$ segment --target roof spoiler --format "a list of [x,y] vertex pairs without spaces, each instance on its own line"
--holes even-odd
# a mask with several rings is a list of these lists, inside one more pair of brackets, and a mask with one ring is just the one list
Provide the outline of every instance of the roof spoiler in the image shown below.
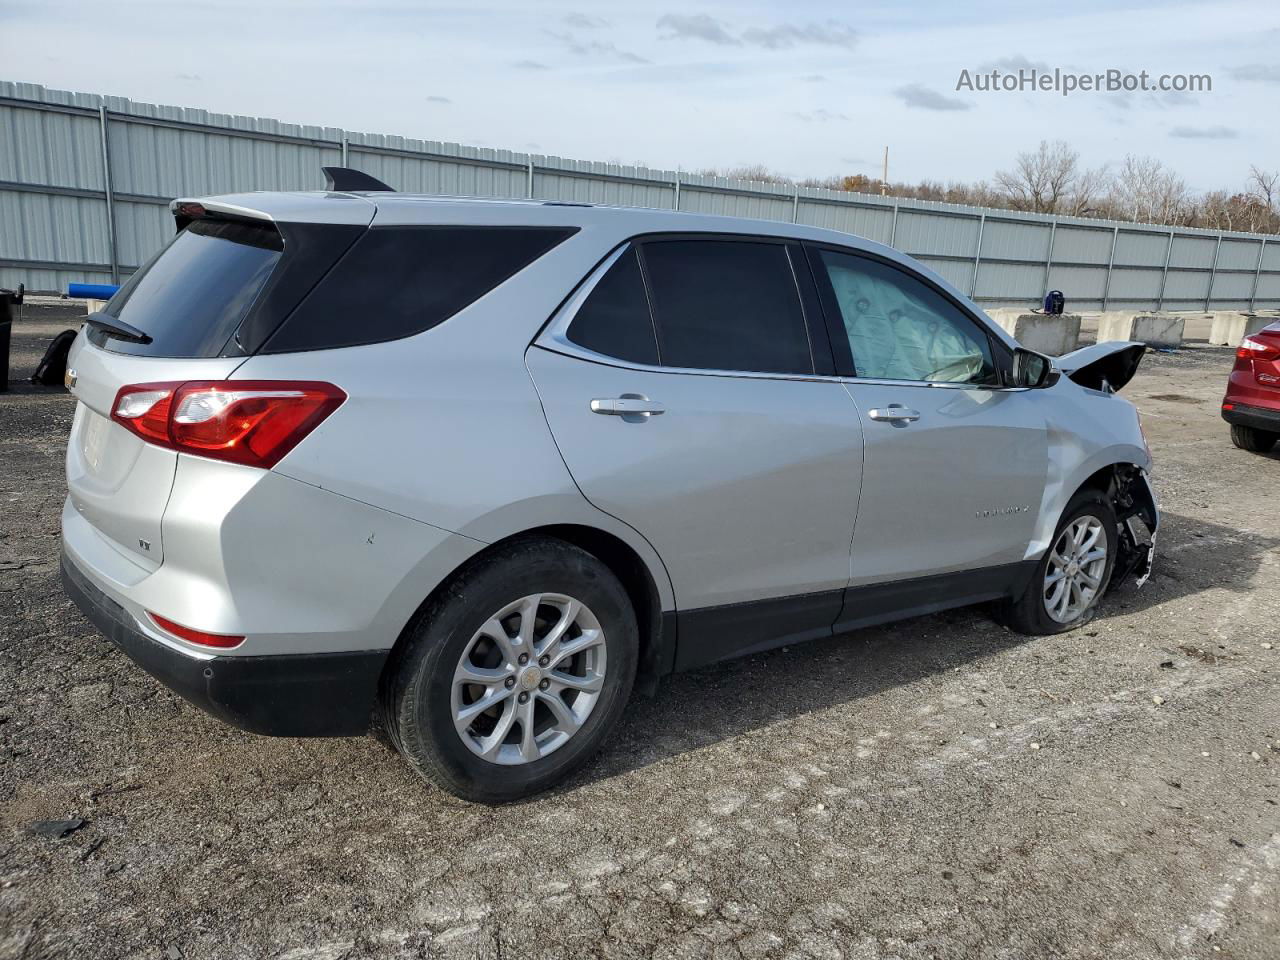
[[392,188],[381,181],[363,172],[351,168],[326,166],[321,168],[326,178],[326,190],[342,192],[395,192]]

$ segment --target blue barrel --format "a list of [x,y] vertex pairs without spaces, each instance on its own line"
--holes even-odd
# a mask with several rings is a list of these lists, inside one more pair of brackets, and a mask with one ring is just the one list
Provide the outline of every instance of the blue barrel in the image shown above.
[[118,291],[119,285],[108,284],[71,283],[67,289],[67,295],[72,298],[108,300]]

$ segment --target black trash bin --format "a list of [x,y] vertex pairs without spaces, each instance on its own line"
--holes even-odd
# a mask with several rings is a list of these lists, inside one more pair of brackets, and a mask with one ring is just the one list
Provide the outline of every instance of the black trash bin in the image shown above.
[[6,392],[8,388],[8,378],[13,312],[13,306],[23,303],[24,285],[20,284],[17,290],[0,289],[0,392]]

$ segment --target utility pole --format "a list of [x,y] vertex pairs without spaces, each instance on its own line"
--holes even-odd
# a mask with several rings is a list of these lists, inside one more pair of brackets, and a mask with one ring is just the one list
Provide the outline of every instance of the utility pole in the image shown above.
[[884,149],[883,166],[880,192],[883,197],[887,192],[888,174],[888,170],[889,148],[887,144]]

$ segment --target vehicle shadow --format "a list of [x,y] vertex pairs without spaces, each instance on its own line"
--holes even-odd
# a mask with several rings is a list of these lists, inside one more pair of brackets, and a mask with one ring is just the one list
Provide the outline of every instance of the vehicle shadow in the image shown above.
[[[613,742],[589,767],[554,792],[569,791],[582,784],[612,777],[788,719],[867,697],[896,686],[968,667],[1021,644],[1053,642],[1053,638],[1023,637],[993,622],[984,608],[954,610],[763,653],[667,678],[653,698],[635,696]],[[1248,593],[1265,554],[1280,547],[1280,540],[1167,512],[1163,517],[1154,573],[1142,589],[1129,580],[1105,598],[1098,617],[1140,612],[1189,595],[1215,588]]]

